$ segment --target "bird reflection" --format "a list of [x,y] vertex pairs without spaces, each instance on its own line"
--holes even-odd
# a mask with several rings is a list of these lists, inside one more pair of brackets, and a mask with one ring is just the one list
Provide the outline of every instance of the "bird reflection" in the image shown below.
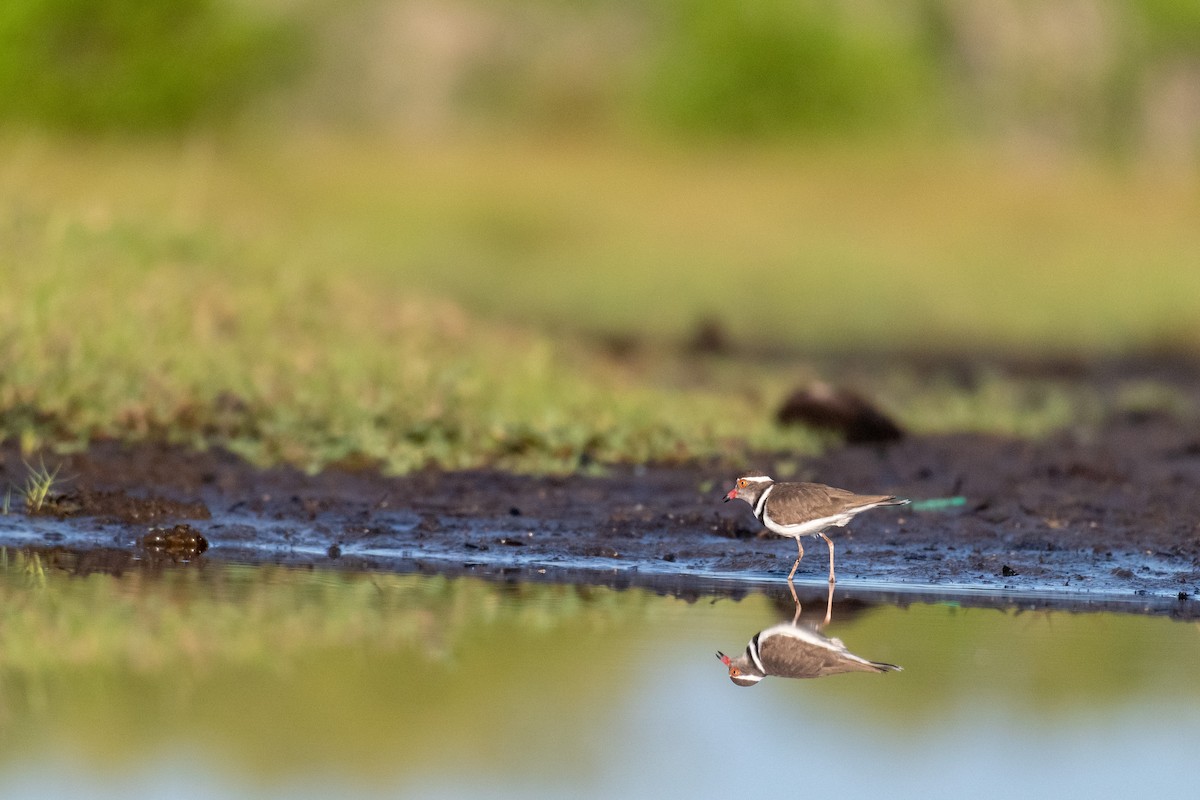
[[815,678],[850,672],[880,672],[901,671],[901,667],[889,663],[869,661],[848,651],[841,640],[824,636],[819,629],[831,620],[834,586],[830,584],[824,620],[820,623],[800,620],[802,607],[793,590],[796,611],[791,621],[781,623],[756,633],[751,639],[743,655],[732,658],[718,651],[717,656],[728,669],[730,679],[738,686],[753,686],[767,676],[798,678]]

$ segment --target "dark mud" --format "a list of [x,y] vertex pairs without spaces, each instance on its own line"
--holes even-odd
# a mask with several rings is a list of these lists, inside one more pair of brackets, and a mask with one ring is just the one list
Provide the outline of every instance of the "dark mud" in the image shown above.
[[43,516],[59,518],[78,517],[92,517],[131,524],[154,522],[160,520],[191,519],[202,520],[210,519],[210,514],[205,503],[198,501],[180,501],[153,495],[134,497],[124,489],[104,490],[80,489],[50,496],[35,510],[30,511],[31,516]]
[[[761,533],[746,504],[719,502],[739,469],[733,464],[611,468],[605,477],[528,477],[488,471],[426,472],[399,477],[334,469],[312,476],[287,468],[258,470],[226,451],[197,452],[159,444],[96,443],[84,453],[45,457],[71,479],[38,515],[25,515],[14,491],[10,514],[0,517],[0,544],[59,548],[79,561],[89,549],[105,553],[92,561],[124,564],[124,559],[205,559],[285,563],[342,568],[416,570],[669,587],[679,591],[718,584],[729,590],[782,583],[795,552],[792,541]],[[802,462],[794,478],[818,480],[863,492],[893,492],[916,500],[963,497],[964,504],[940,510],[879,509],[832,533],[837,546],[839,588],[940,594],[978,593],[1012,598],[1085,597],[1171,604],[1173,614],[1196,616],[1200,584],[1200,426],[1161,415],[1123,416],[1086,435],[1065,433],[1037,442],[970,434],[912,437],[884,446],[848,446]],[[813,587],[824,583],[826,552],[818,539],[812,541],[797,578]],[[0,482],[22,486],[28,470],[12,445],[0,450]],[[752,466],[771,472],[781,465],[766,456]]]

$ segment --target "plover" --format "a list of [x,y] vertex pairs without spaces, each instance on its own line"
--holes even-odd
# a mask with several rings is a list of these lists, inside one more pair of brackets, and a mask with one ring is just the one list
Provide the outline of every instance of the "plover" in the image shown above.
[[807,535],[820,536],[827,543],[829,550],[829,583],[835,583],[833,542],[825,533],[827,528],[844,526],[857,514],[879,506],[908,504],[909,500],[889,495],[859,495],[847,490],[816,483],[800,482],[776,482],[767,475],[752,474],[737,478],[735,487],[726,494],[724,500],[742,499],[750,505],[756,518],[773,533],[796,539],[798,556],[788,576],[790,584],[805,552],[800,538]]

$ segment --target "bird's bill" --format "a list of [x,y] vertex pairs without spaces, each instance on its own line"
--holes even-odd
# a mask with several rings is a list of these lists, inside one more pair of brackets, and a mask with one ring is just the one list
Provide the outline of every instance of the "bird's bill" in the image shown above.
[[735,488],[730,490],[725,496],[723,502],[728,502],[738,497],[736,486]]
[[730,657],[719,651],[718,650],[716,654],[718,658],[724,665],[729,666],[731,661]]

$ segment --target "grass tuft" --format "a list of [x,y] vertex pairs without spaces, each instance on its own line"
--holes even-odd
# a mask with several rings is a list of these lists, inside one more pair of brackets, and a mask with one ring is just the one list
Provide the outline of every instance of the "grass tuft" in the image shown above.
[[[58,474],[61,469],[61,463],[51,471],[45,466],[44,462],[40,462],[38,467],[33,467],[27,462],[23,462],[29,472],[22,491],[28,513],[36,513],[40,512],[56,484]],[[5,513],[7,513],[8,502],[6,497],[5,506]]]

